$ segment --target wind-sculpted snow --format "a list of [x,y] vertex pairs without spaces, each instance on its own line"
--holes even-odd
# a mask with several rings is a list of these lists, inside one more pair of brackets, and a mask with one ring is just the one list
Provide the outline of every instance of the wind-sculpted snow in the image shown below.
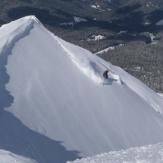
[[14,154],[10,152],[2,150],[0,150],[0,162],[3,163],[37,163],[37,162],[30,159],[25,158]]
[[33,24],[37,21],[34,16],[33,18],[32,16],[30,17],[26,17],[27,21],[26,23],[22,23],[25,21],[22,22],[22,19],[18,20],[20,21],[10,23],[9,25],[4,25],[1,27],[1,31],[0,40],[1,40],[0,47],[0,55],[2,55],[11,49],[12,49],[16,42],[27,35],[28,35],[28,34],[33,27]]
[[[80,152],[80,156],[89,156],[113,150],[123,149],[134,146],[157,143],[163,141],[163,119],[162,114],[163,102],[162,98],[139,81],[121,69],[106,62],[86,50],[66,42],[47,31],[35,17],[25,17],[10,24],[3,27],[0,31],[10,31],[4,36],[5,40],[11,40],[9,46],[5,46],[11,50],[3,50],[8,56],[8,63],[6,67],[10,80],[6,86],[13,98],[13,102],[11,106],[5,109],[6,112],[19,120],[26,128],[21,129],[20,124],[16,131],[21,130],[22,135],[28,132],[32,141],[29,145],[33,149],[37,148],[37,157],[35,154],[31,155],[30,150],[25,152],[24,156],[29,156],[39,162],[44,162],[53,163],[52,159],[56,158],[55,162],[66,162],[69,158],[72,160],[78,158]],[[108,71],[108,77],[104,77],[105,71]],[[58,150],[63,156],[58,157]],[[49,145],[51,153],[47,151]],[[10,126],[8,129],[8,133],[10,133]],[[43,145],[46,148],[44,153]],[[14,39],[18,37],[22,39]],[[63,144],[57,143],[59,141]],[[55,151],[56,155],[52,152]]]
[[[61,142],[50,139],[47,137],[31,130],[21,123],[15,116],[8,112],[3,109],[7,107],[11,106],[14,101],[14,97],[6,89],[5,85],[9,82],[10,78],[6,71],[6,65],[8,61],[8,56],[11,55],[13,47],[16,45],[17,41],[19,41],[23,38],[28,36],[34,24],[39,24],[39,21],[35,17],[31,16],[32,17],[27,17],[3,26],[0,30],[2,32],[0,36],[1,42],[0,41],[1,47],[0,60],[0,145],[1,149],[13,152],[12,153],[8,152],[5,153],[0,151],[0,163],[20,163],[28,162],[33,163],[34,161],[27,159],[23,159],[23,157],[32,158],[34,160],[40,163],[46,163],[44,162],[53,163],[55,162],[60,163],[64,163],[68,160],[73,160],[77,158],[80,158],[77,151],[69,151],[65,149]],[[11,154],[13,153],[17,154],[17,155]],[[24,156],[20,157],[16,155]]]
[[163,161],[163,143],[159,143],[161,144],[150,145],[141,147],[132,148],[125,150],[111,152],[98,155],[93,157],[81,159],[82,160],[78,160],[71,162],[66,162],[69,163],[162,163]]

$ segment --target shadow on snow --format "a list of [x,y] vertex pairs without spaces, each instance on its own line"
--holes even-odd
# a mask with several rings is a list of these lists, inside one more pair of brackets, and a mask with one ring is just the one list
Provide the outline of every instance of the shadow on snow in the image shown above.
[[[23,123],[10,113],[4,110],[4,108],[11,106],[14,101],[14,97],[10,94],[10,92],[6,90],[5,86],[9,81],[9,76],[6,71],[7,60],[9,55],[11,54],[12,49],[14,45],[14,43],[0,53],[0,149],[7,150],[19,155],[21,155],[35,160],[39,163],[64,163],[69,160],[74,160],[81,157],[79,157],[79,152],[75,151],[68,151],[62,144],[62,142],[56,141],[48,138],[40,134],[33,131],[22,124]],[[29,34],[29,32],[25,33],[14,41],[15,42],[19,40]]]

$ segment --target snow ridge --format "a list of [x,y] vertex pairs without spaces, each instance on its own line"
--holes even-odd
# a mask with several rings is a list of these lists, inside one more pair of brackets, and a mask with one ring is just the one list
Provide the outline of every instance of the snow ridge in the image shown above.
[[[162,116],[154,111],[158,109],[154,106],[152,109],[152,104],[158,104],[159,109],[163,109],[163,100],[158,98],[158,96],[139,81],[121,69],[108,63],[84,49],[66,42],[46,30],[43,25],[38,25],[39,22],[33,17],[27,17],[16,21],[14,29],[19,31],[15,34],[14,31],[11,39],[12,27],[14,24],[6,26],[7,30],[11,30],[7,36],[12,42],[12,46],[16,43],[14,47],[8,46],[11,51],[12,48],[12,54],[8,59],[8,63],[6,66],[6,70],[10,77],[10,81],[7,85],[7,90],[11,93],[14,98],[12,105],[6,109],[26,126],[32,130],[53,140],[63,142],[64,147],[68,150],[77,151],[83,156],[89,156],[114,150],[152,143],[157,143],[163,140],[163,123]],[[104,81],[104,71],[109,70],[108,75],[108,79]],[[41,150],[40,155],[43,157],[49,155],[51,160],[51,155],[47,152],[44,154]],[[26,37],[16,42],[15,37],[19,39],[24,36]],[[100,84],[106,82],[107,86]],[[124,85],[119,85],[122,80]],[[48,158],[45,157],[45,162],[47,162]]]
[[[127,75],[120,69],[113,66],[113,71],[112,68],[108,67],[109,64],[106,65],[103,61],[95,56],[90,55],[90,52],[86,50],[84,55],[78,54],[78,50],[80,50],[84,51],[85,50],[81,48],[70,44],[54,35],[49,32],[54,38],[70,58],[73,62],[79,69],[81,71],[89,78],[93,81],[98,84],[104,84],[102,83],[109,84],[111,80],[113,81],[117,81],[117,83],[121,84],[122,82],[125,83],[135,92],[142,97],[146,101],[158,112],[162,113],[162,108],[160,108],[161,103],[159,97],[153,100],[153,96],[152,98],[147,96],[146,90],[144,90],[144,86],[147,88],[145,85],[138,81],[141,84],[138,88],[137,85],[133,86],[133,84],[130,84],[130,78],[132,79],[133,77],[129,75],[126,77],[128,77],[127,82],[125,78],[123,77]],[[16,43],[18,41],[22,38],[28,35],[29,33],[32,29],[34,25],[35,24],[39,24],[42,28],[48,32],[38,19],[34,16],[27,16],[15,21],[14,21],[8,24],[1,27],[1,33],[2,33],[0,37],[1,41],[0,46],[0,55],[2,55],[6,53],[9,54]],[[103,74],[105,70],[109,70],[109,80],[104,79]],[[114,72],[114,69],[120,70],[120,73],[124,74],[123,75],[121,79],[118,72],[118,74]],[[152,90],[148,89],[152,94],[155,94]],[[75,52],[74,54],[74,47],[76,47]],[[136,79],[134,78],[134,80],[138,80]],[[9,26],[12,25],[11,27]]]
[[[15,26],[13,26],[13,24],[16,22],[12,22],[6,26],[7,25],[3,25],[1,28],[1,31],[4,32],[4,35],[1,36],[1,41],[2,39],[0,46],[0,53],[1,51],[0,55],[6,54],[10,54],[8,53],[11,52],[12,49],[16,42],[20,40],[22,38],[29,34],[30,31],[33,27],[34,23],[39,23],[39,20],[34,16],[30,16],[20,19],[19,20]],[[11,23],[12,25],[12,29],[10,29],[10,27]]]
[[27,158],[21,157],[23,156],[19,156],[15,154],[8,151],[2,150],[0,150],[0,162],[3,163],[38,163],[35,161]]

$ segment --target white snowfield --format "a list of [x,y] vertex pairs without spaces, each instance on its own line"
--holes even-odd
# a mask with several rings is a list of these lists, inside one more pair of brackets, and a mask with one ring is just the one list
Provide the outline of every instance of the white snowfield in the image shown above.
[[66,162],[69,163],[162,163],[163,161],[163,143],[159,143],[161,144],[150,145],[141,147],[132,148],[125,150],[118,151],[114,151],[107,153],[101,154],[93,157],[81,159],[80,161],[78,158],[78,160],[71,162]]
[[0,163],[36,163],[34,160],[28,159],[21,156],[16,155],[10,152],[2,150],[0,150]]
[[[67,154],[73,151],[78,151],[78,156],[89,156],[114,150],[126,149],[130,147],[157,143],[163,141],[163,99],[141,82],[130,75],[120,68],[108,63],[84,49],[64,41],[51,33],[33,16],[29,16],[10,23],[0,28],[0,43],[1,51],[0,55],[8,55],[8,61],[6,67],[6,71],[9,76],[9,81],[6,85],[6,89],[9,91],[13,98],[13,102],[10,107],[5,108],[4,114],[8,116],[10,122],[0,117],[0,128],[6,128],[5,132],[10,143],[11,147],[9,146],[15,153],[19,145],[22,149],[23,143],[28,144],[28,148],[24,151],[23,156],[28,156],[40,163],[63,163],[63,161],[54,161],[55,158],[59,159],[66,158]],[[64,146],[60,149],[57,145],[53,151],[53,146],[49,147],[51,142],[58,141]],[[14,116],[18,121],[11,121],[9,115]],[[108,70],[108,79],[104,78],[103,74]],[[20,122],[24,125],[19,128],[15,128]],[[20,135],[16,135],[16,130],[21,130]],[[42,144],[42,137],[48,139]],[[21,136],[20,141],[16,136]],[[61,153],[64,147],[65,151]]]

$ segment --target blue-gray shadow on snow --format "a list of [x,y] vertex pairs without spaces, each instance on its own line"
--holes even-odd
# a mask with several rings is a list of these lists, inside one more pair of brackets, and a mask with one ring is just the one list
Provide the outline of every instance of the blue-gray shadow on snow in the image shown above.
[[62,144],[62,142],[57,141],[53,140],[33,131],[24,125],[22,124],[23,123],[10,113],[4,110],[4,108],[11,106],[14,101],[14,97],[10,94],[10,92],[6,90],[5,86],[9,81],[10,79],[8,74],[7,73],[6,68],[8,57],[11,53],[14,46],[17,41],[29,34],[30,30],[28,29],[27,31],[22,34],[18,37],[15,37],[15,40],[9,45],[4,48],[0,54],[0,149],[7,150],[19,155],[27,157],[35,160],[39,163],[64,163],[68,161],[69,160],[74,160],[78,158],[80,158],[79,153],[80,152],[74,151],[70,151],[65,148]]
[[25,126],[16,118],[11,114],[5,111],[1,111],[0,116],[0,149],[2,149],[7,150],[19,155],[34,159],[35,160],[39,163],[65,163],[69,160],[74,160],[78,158],[80,158],[78,152],[74,151],[70,151],[66,150],[64,146],[59,141],[55,141],[37,133],[31,130]]

